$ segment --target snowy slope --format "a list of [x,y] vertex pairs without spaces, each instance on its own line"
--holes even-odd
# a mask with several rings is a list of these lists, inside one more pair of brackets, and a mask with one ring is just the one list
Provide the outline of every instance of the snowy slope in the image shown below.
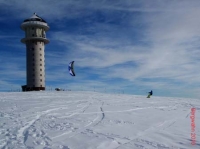
[[[191,149],[200,149],[200,100],[196,99],[167,98],[161,97],[157,97],[147,98],[143,96],[105,94],[92,92],[66,92],[46,92],[4,93],[0,93],[0,148],[7,149],[33,149],[31,148],[40,149]],[[191,107],[196,109],[194,120],[195,126],[196,141],[195,145],[191,145]]]

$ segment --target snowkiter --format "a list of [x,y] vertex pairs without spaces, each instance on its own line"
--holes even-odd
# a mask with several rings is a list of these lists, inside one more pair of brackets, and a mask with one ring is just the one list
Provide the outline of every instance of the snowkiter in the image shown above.
[[153,95],[153,91],[151,90],[148,95],[147,98],[151,98],[149,97]]

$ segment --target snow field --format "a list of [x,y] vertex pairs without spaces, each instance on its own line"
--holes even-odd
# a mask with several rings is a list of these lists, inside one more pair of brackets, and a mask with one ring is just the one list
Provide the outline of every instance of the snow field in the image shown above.
[[[127,95],[122,95],[105,94],[93,92],[48,92],[0,93],[0,148],[7,149],[80,149],[190,149],[200,149],[200,117],[199,113],[200,107],[199,99],[189,99],[157,97],[146,98],[145,96]],[[195,121],[196,144],[191,146],[191,108],[196,108]]]

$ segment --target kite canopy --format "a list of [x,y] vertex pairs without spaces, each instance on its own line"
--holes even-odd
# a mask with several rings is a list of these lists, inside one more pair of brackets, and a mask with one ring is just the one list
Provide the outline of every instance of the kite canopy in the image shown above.
[[70,62],[68,67],[70,75],[73,76],[75,76],[74,67],[74,61]]

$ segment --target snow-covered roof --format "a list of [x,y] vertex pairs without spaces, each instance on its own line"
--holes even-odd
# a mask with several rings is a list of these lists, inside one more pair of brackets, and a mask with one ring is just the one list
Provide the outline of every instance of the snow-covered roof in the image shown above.
[[32,16],[29,18],[24,20],[24,22],[32,21],[36,21],[45,22],[46,24],[46,21],[40,17],[35,13],[34,12],[33,16]]

